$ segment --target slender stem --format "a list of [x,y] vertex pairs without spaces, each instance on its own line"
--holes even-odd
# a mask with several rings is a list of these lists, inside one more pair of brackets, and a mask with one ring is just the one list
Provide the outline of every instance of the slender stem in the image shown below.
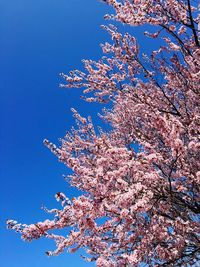
[[198,36],[197,36],[194,24],[194,22],[191,9],[190,0],[187,0],[188,5],[189,19],[190,17],[191,28],[194,36],[195,42],[198,47],[200,47],[200,42],[199,44]]

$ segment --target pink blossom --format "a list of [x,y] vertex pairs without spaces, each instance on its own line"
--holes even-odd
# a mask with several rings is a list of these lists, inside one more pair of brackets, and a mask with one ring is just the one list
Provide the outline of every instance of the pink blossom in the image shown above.
[[[100,117],[110,125],[109,130],[96,129],[90,117],[84,118],[73,108],[72,112],[77,124],[61,141],[60,148],[45,139],[44,144],[73,172],[68,177],[68,182],[79,190],[80,196],[69,199],[59,191],[55,196],[61,205],[59,209],[44,210],[54,215],[53,219],[28,225],[11,220],[6,221],[9,228],[21,233],[23,239],[29,241],[43,236],[54,240],[57,248],[53,251],[48,251],[47,255],[57,255],[67,248],[73,253],[79,248],[86,248],[91,257],[86,261],[96,261],[96,266],[107,267],[137,266],[144,264],[151,266],[176,266],[193,265],[197,263],[199,246],[199,195],[200,175],[199,150],[200,146],[199,137],[200,116],[199,112],[200,100],[199,96],[200,72],[200,49],[198,28],[200,20],[199,10],[191,5],[191,1],[175,0],[158,1],[146,0],[104,0],[113,7],[115,13],[105,17],[133,26],[150,25],[153,33],[144,32],[148,36],[154,38],[162,38],[165,42],[148,55],[142,54],[142,45],[129,33],[122,34],[114,25],[102,26],[110,35],[111,43],[106,42],[102,47],[104,55],[99,61],[89,60],[82,61],[86,72],[75,70],[68,75],[61,73],[65,83],[62,87],[71,88],[84,88],[85,101],[104,104],[110,102],[109,110],[106,105]],[[59,229],[69,229],[69,236],[52,234]]]

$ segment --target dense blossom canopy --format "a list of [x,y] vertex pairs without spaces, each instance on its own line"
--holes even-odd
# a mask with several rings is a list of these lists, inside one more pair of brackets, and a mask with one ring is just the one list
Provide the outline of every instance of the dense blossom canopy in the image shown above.
[[[163,45],[149,55],[141,53],[137,39],[128,33],[121,34],[114,25],[102,26],[111,34],[112,42],[101,45],[104,55],[100,61],[84,60],[85,72],[75,70],[68,75],[62,74],[66,82],[62,87],[71,87],[84,88],[85,99],[90,102],[94,101],[102,103],[111,102],[112,108],[103,110],[102,118],[111,125],[111,130],[107,131],[100,130],[96,132],[90,117],[86,120],[76,110],[72,110],[78,126],[65,136],[59,148],[45,139],[45,143],[60,160],[74,171],[69,178],[71,184],[86,193],[71,200],[66,197],[64,193],[56,193],[56,199],[61,202],[61,209],[45,210],[56,215],[54,219],[29,225],[18,223],[12,220],[8,220],[8,227],[20,232],[24,240],[30,241],[44,236],[56,240],[57,250],[47,252],[48,255],[56,255],[68,248],[71,253],[80,248],[85,248],[89,256],[86,260],[95,261],[98,267],[139,266],[140,263],[145,263],[149,266],[187,266],[198,262],[200,249],[199,230],[200,196],[199,192],[200,178],[200,144],[199,140],[200,118],[200,45],[199,37],[200,29],[200,8],[188,0],[103,0],[114,8],[115,15],[106,15],[107,19],[116,20],[132,26],[151,25],[152,32],[145,32],[146,38],[162,39]],[[55,235],[51,230],[66,228],[72,228],[68,236]]]

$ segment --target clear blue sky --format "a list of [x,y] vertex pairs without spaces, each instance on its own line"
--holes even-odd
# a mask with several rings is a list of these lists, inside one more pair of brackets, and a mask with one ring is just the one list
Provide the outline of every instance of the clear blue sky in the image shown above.
[[74,123],[71,113],[70,108],[75,107],[83,114],[95,114],[98,109],[96,105],[86,103],[79,100],[80,90],[60,90],[57,85],[62,81],[58,75],[61,71],[66,73],[73,68],[82,68],[81,59],[97,59],[102,56],[99,43],[109,40],[109,35],[99,27],[104,23],[103,17],[109,10],[107,6],[96,0],[8,0],[0,2],[0,66],[1,92],[0,105],[1,127],[0,133],[1,183],[0,203],[1,207],[0,232],[0,267],[64,267],[93,266],[95,265],[86,263],[76,254],[64,254],[58,257],[47,257],[44,252],[54,248],[54,242],[45,239],[33,241],[30,245],[20,240],[20,235],[6,229],[5,223],[7,218],[11,218],[23,223],[32,223],[46,219],[48,215],[40,209],[43,204],[49,208],[57,206],[54,196],[56,192],[63,191],[70,197],[78,194],[75,190],[69,187],[62,177],[63,174],[67,174],[68,170],[58,161],[42,143],[44,138],[56,143]]
[[8,0],[0,2],[0,53],[1,60],[0,64],[1,88],[0,108],[1,122],[0,143],[1,151],[1,186],[0,203],[1,207],[0,250],[0,267],[39,267],[94,266],[94,264],[87,264],[76,254],[65,254],[58,257],[47,257],[44,252],[54,248],[54,243],[50,240],[43,239],[34,241],[30,244],[20,240],[20,235],[5,229],[6,218],[12,218],[24,223],[30,223],[42,220],[49,216],[40,209],[43,203],[51,209],[57,205],[54,196],[57,191],[64,191],[70,196],[78,194],[66,184],[61,174],[67,174],[67,170],[42,143],[45,137],[57,143],[58,138],[63,137],[66,131],[70,129],[73,124],[70,108],[75,107],[83,114],[95,113],[96,107],[79,100],[79,90],[64,90],[57,87],[61,80],[58,74],[62,72],[67,72],[74,68],[81,68],[81,59],[91,58],[96,59],[101,56],[100,42],[105,41],[109,36],[99,27],[103,22],[103,17],[108,9],[106,5],[94,0]]

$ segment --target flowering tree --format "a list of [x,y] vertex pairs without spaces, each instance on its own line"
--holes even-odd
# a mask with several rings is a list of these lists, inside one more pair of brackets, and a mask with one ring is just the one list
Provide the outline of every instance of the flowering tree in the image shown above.
[[[104,26],[111,36],[113,42],[102,45],[105,56],[98,61],[84,60],[85,72],[75,70],[68,75],[62,74],[66,82],[62,87],[83,87],[86,101],[96,101],[101,103],[112,102],[112,108],[103,110],[102,118],[111,125],[112,130],[96,132],[90,117],[84,119],[76,110],[72,110],[78,126],[65,136],[59,149],[47,140],[43,141],[57,157],[74,172],[69,178],[71,184],[85,193],[71,200],[62,193],[56,193],[56,199],[61,202],[61,209],[45,210],[55,215],[54,219],[29,225],[18,223],[12,220],[8,220],[8,227],[20,232],[24,240],[30,241],[44,236],[55,240],[57,247],[56,251],[48,251],[47,255],[56,255],[68,248],[71,253],[81,248],[85,248],[90,257],[85,260],[95,261],[98,267],[138,266],[142,263],[152,266],[185,266],[197,263],[200,258],[199,221],[200,206],[199,202],[200,166],[199,140],[200,112],[200,43],[199,39],[200,25],[200,9],[189,0],[104,0],[115,9],[115,15],[105,15],[109,19],[113,19],[132,26],[151,25],[152,33],[145,31],[146,38],[161,38],[163,45],[149,55],[142,54],[136,39],[128,33],[122,35],[114,25]],[[50,230],[66,228],[71,228],[69,236],[54,235]]]

